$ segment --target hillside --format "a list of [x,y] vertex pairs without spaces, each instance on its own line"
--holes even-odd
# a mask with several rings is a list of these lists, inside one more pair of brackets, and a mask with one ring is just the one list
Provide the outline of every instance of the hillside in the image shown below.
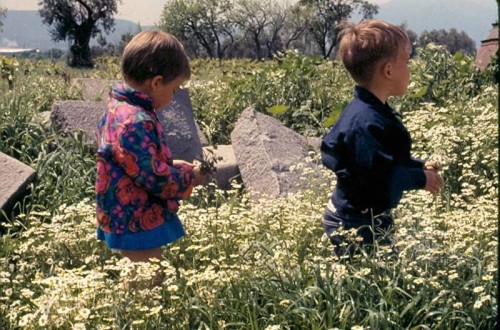
[[[467,1],[462,1],[459,6],[454,0],[439,0],[432,4],[432,11],[427,8],[431,5],[425,1],[403,0],[389,1],[379,6],[379,12],[375,17],[386,20],[396,24],[406,23],[409,28],[419,34],[424,30],[443,29],[447,30],[455,27],[459,32],[463,31],[476,42],[476,47],[479,48],[481,42],[488,34],[494,22],[498,21],[498,11],[491,10],[493,0],[485,0],[481,2]],[[417,13],[426,13],[425,18]]]
[[[478,49],[481,42],[488,34],[491,28],[491,24],[498,20],[498,12],[491,9],[490,0],[477,4],[471,1],[465,2],[460,6],[455,5],[454,0],[443,0],[433,5],[430,13],[426,15],[426,20],[416,13],[430,12],[426,6],[430,5],[425,2],[419,2],[411,0],[400,0],[383,3],[379,6],[379,12],[376,17],[397,24],[406,23],[409,28],[419,34],[424,30],[455,28],[459,31],[465,31],[476,43]],[[3,31],[0,35],[0,47],[38,48],[42,50],[53,48],[67,49],[67,44],[63,42],[56,43],[51,40],[48,26],[42,24],[42,20],[36,10],[28,11],[8,10],[4,22]],[[128,32],[133,33],[137,31],[137,23],[129,20],[115,19],[115,31],[105,38],[110,42],[115,43],[119,41],[121,36]],[[143,30],[151,29],[151,26],[142,26]],[[356,21],[360,18],[356,16],[352,18]]]
[[[3,31],[0,35],[0,47],[10,47],[37,48],[43,51],[52,48],[59,48],[64,50],[68,48],[65,42],[54,42],[51,38],[48,26],[43,24],[42,20],[37,11],[8,11],[4,20]],[[119,41],[121,36],[127,32],[134,33],[137,31],[137,23],[121,19],[115,19],[115,30],[109,35],[105,36],[108,42],[114,43]],[[152,27],[142,27],[143,31]]]

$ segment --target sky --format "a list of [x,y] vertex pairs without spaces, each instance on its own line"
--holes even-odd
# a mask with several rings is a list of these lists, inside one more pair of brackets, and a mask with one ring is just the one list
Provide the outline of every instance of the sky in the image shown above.
[[[122,0],[122,4],[118,4],[118,14],[114,17],[118,18],[125,19],[140,23],[142,25],[153,25],[158,22],[162,11],[165,0]],[[8,10],[38,10],[38,4],[39,0],[0,0],[0,6],[5,8]]]
[[[457,28],[458,32],[463,30],[478,43],[486,36],[491,28],[491,24],[498,19],[498,9],[496,0],[367,0],[380,6],[379,14],[375,17],[383,19],[395,24],[406,22],[408,27],[419,34],[424,30]],[[118,14],[114,17],[129,20],[135,23],[139,23],[143,26],[153,25],[158,22],[166,0],[123,0],[118,6]],[[38,0],[0,0],[0,6],[12,10],[38,10]],[[283,0],[293,4],[297,0]]]

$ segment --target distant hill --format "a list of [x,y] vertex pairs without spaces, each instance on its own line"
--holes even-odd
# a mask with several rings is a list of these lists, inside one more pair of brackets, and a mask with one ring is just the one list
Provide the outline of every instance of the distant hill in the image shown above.
[[[376,18],[387,20],[394,24],[399,24],[406,23],[408,28],[420,35],[423,30],[443,29],[448,30],[454,27],[458,32],[463,31],[476,42],[476,47],[479,48],[481,41],[487,37],[493,23],[498,22],[498,9],[493,0],[473,1],[460,1],[459,3],[455,0],[434,0],[430,1],[418,0],[393,0],[379,5],[379,12],[376,16]],[[426,13],[425,17],[417,13]],[[429,10],[429,6],[433,9]]]
[[[14,11],[9,10],[3,20],[3,31],[0,35],[0,47],[10,47],[33,48],[37,48],[43,51],[53,48],[57,48],[67,50],[68,46],[65,42],[57,42],[52,41],[49,31],[49,26],[43,24],[42,20],[37,11]],[[128,32],[135,34],[138,28],[137,23],[121,19],[115,19],[115,31],[108,35],[104,36],[109,43],[115,43],[119,41],[122,35]],[[150,26],[141,26],[141,30],[147,30],[153,28]],[[95,39],[90,44],[96,44]]]
[[[463,30],[476,42],[476,47],[479,48],[481,42],[488,34],[491,29],[491,24],[498,21],[498,8],[493,4],[493,0],[475,1],[461,1],[461,6],[454,0],[396,0],[392,0],[381,4],[376,18],[387,20],[395,24],[406,23],[408,28],[420,35],[423,30],[444,29],[456,28],[459,32]],[[52,48],[59,48],[65,50],[69,47],[65,42],[56,43],[51,40],[48,26],[42,24],[42,20],[37,11],[20,11],[8,10],[4,20],[3,33],[0,33],[0,47],[10,47],[37,48],[43,51]],[[115,19],[115,32],[105,36],[108,42],[115,43],[119,41],[122,35],[128,32],[133,33],[137,32],[137,23],[127,20]],[[148,30],[153,26],[141,26],[142,30]],[[354,17],[354,21],[359,21],[359,17]],[[418,13],[426,13],[425,17]],[[425,9],[431,6],[432,10]]]

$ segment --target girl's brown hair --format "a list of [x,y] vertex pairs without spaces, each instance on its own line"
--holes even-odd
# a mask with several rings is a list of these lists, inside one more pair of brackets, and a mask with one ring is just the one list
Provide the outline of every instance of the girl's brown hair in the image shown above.
[[401,28],[381,20],[365,20],[356,25],[344,23],[339,37],[340,43],[338,53],[345,67],[357,83],[365,83],[371,81],[380,62],[385,59],[389,60],[397,56],[403,47],[409,48],[411,44],[405,31]]
[[122,73],[125,79],[139,84],[158,75],[162,76],[165,83],[170,82],[181,76],[187,79],[191,77],[191,71],[187,55],[182,44],[172,35],[160,30],[150,30],[141,32],[134,36],[125,48],[122,59]]

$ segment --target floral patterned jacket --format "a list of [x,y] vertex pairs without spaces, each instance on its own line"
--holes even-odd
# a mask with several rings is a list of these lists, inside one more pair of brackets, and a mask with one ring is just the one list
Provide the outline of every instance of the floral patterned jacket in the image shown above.
[[97,155],[96,208],[98,228],[106,233],[118,234],[148,231],[161,225],[178,210],[179,200],[187,198],[192,192],[194,176],[190,165],[173,166],[171,152],[165,143],[162,133],[163,129],[152,106],[152,98],[122,83],[114,86],[111,92],[107,110],[99,122],[97,135],[98,147]]

